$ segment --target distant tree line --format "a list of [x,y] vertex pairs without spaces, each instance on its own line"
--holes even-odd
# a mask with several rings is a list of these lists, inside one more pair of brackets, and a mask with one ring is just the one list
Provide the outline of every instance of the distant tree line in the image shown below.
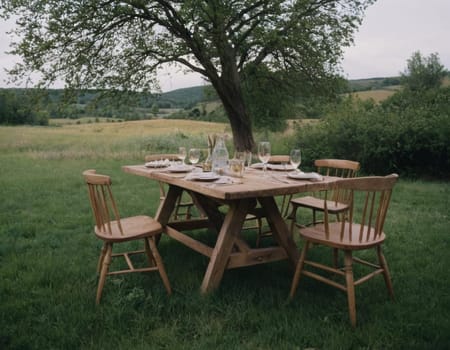
[[49,116],[47,111],[41,108],[39,100],[36,100],[34,95],[28,93],[24,90],[17,91],[5,89],[0,89],[0,124],[9,125],[19,125],[23,124],[36,125],[48,125]]
[[160,109],[167,108],[191,109],[199,102],[209,98],[204,96],[203,87],[196,87],[188,89],[182,89],[157,95],[144,93],[123,93],[117,92],[112,94],[108,91],[95,90],[79,91],[66,91],[62,89],[49,89],[45,90],[33,89],[0,89],[0,124],[13,125],[27,124],[32,125],[47,125],[50,118],[62,118],[77,119],[83,117],[94,117],[119,118],[127,120],[151,119]]
[[401,76],[395,77],[375,78],[369,79],[353,80],[348,82],[347,91],[350,92],[354,92],[372,90],[376,90],[401,84]]

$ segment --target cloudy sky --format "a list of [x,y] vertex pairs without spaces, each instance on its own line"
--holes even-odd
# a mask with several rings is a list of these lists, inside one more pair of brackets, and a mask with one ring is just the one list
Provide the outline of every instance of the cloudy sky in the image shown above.
[[[355,36],[354,46],[347,48],[342,64],[343,72],[347,79],[356,79],[395,76],[406,69],[406,62],[415,51],[420,51],[423,55],[428,56],[432,53],[438,53],[441,63],[450,71],[450,0],[378,0],[375,4],[368,8],[362,24]],[[160,81],[163,92],[180,88],[201,85],[203,84],[202,78],[194,74],[186,75],[182,73],[166,70],[160,74]],[[14,24],[10,22],[0,22],[0,87],[6,87],[4,69],[12,67],[15,58],[5,53],[8,49],[10,39],[5,33]]]

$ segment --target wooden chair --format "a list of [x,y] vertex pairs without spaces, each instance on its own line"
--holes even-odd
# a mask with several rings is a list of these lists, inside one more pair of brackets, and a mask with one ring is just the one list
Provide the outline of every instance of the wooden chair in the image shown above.
[[[397,181],[398,175],[392,174],[385,177],[364,177],[349,179],[343,179],[337,182],[334,189],[345,191],[349,193],[349,200],[346,212],[342,213],[338,222],[330,222],[329,217],[331,213],[328,209],[328,195],[330,191],[326,191],[323,201],[324,211],[324,222],[305,227],[299,229],[300,238],[305,241],[294,275],[290,292],[290,298],[294,297],[301,275],[307,276],[330,285],[346,292],[347,296],[350,319],[352,326],[356,326],[356,315],[355,286],[360,284],[379,274],[383,275],[390,297],[394,297],[392,285],[386,260],[382,252],[381,247],[385,239],[384,225],[393,187]],[[312,245],[322,245],[344,252],[344,266],[338,269],[338,258],[336,254],[332,266],[307,260],[307,254]],[[374,263],[353,256],[353,252],[373,248],[376,252],[378,262]],[[375,269],[354,281],[353,262]],[[318,273],[319,270],[335,274],[342,277],[345,282],[340,282]]]
[[[99,304],[101,298],[102,292],[107,276],[126,273],[154,271],[158,270],[168,294],[171,294],[171,287],[160,255],[155,242],[155,236],[162,234],[162,227],[157,221],[150,217],[141,215],[121,219],[111,189],[111,180],[109,176],[97,174],[95,170],[87,170],[82,173],[88,188],[90,201],[95,220],[94,232],[97,237],[104,242],[99,259],[96,272],[100,273],[96,298],[96,303]],[[120,253],[113,253],[113,244],[132,241],[141,239],[144,241],[144,250],[131,251]],[[131,259],[131,255],[141,254],[145,254],[149,262],[149,267],[135,268]],[[123,257],[129,268],[120,270],[110,271],[110,266],[112,259],[116,257]]]
[[[173,220],[184,219],[189,220],[192,216],[192,211],[194,204],[191,198],[187,198],[186,199],[187,195],[183,193],[183,194],[177,201],[174,209],[173,216]],[[170,161],[178,161],[179,159],[177,154],[153,154],[145,156],[145,162],[148,162],[167,159]],[[158,181],[160,193],[160,201],[163,201],[165,199],[166,193],[165,185]]]
[[[318,173],[328,176],[335,176],[345,178],[352,178],[356,176],[360,168],[360,163],[355,161],[336,159],[321,159],[315,160],[315,164]],[[316,218],[316,212],[324,212],[324,204],[321,192],[318,192],[313,195],[290,199],[290,205],[292,209],[291,213],[286,218],[291,220],[290,228],[291,234],[293,234],[294,225],[296,225],[296,221],[297,209],[300,207],[312,209],[313,221],[307,225],[315,224],[319,222]],[[347,208],[345,195],[346,194],[339,190],[329,193],[329,201],[327,204],[329,213],[337,215]]]
[[[272,236],[272,231],[267,227],[263,226],[263,219],[266,215],[263,211],[261,207],[258,206],[252,210],[250,216],[246,219],[250,220],[253,219],[257,221],[257,230],[256,247],[259,247],[261,239]],[[269,159],[268,164],[290,164],[290,155],[272,155]],[[290,196],[285,195],[280,198],[281,202],[280,207],[280,211],[283,217],[287,216],[287,211],[289,207]]]

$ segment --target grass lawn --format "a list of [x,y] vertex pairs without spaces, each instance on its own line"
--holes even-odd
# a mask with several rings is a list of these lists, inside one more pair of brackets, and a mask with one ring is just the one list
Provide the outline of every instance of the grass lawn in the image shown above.
[[[206,258],[167,237],[161,238],[160,249],[174,292],[169,298],[157,274],[136,274],[109,278],[105,286],[101,305],[94,305],[97,281],[96,264],[101,244],[92,233],[93,220],[81,171],[90,168],[112,175],[114,192],[123,216],[141,213],[153,215],[157,209],[159,194],[157,184],[143,178],[123,173],[120,166],[142,162],[145,153],[175,150],[178,145],[206,147],[206,133],[225,131],[225,125],[182,121],[148,121],[144,122],[98,123],[52,127],[0,127],[0,349],[307,349],[450,349],[450,233],[449,229],[450,183],[400,180],[395,188],[385,228],[388,235],[384,250],[391,271],[396,301],[390,301],[381,275],[356,289],[358,327],[353,330],[349,323],[345,293],[307,278],[301,280],[294,301],[287,302],[293,272],[286,261],[226,271],[220,288],[212,295],[202,296],[198,291],[208,262]],[[208,231],[194,232],[205,240],[214,240]],[[329,259],[329,252],[318,249],[315,253]]]

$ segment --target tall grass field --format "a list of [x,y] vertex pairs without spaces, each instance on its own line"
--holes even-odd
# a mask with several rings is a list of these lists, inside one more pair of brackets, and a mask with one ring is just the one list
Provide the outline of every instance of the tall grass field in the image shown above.
[[[391,302],[381,275],[356,288],[358,326],[354,329],[350,326],[345,293],[304,277],[292,302],[287,299],[294,270],[287,261],[226,271],[219,289],[210,295],[201,295],[199,290],[208,262],[206,258],[165,236],[158,245],[175,293],[168,296],[157,273],[122,275],[107,278],[100,306],[94,305],[97,282],[96,267],[101,242],[93,236],[93,221],[86,188],[81,175],[83,170],[92,168],[112,176],[114,193],[122,216],[141,214],[154,215],[159,203],[158,185],[148,179],[123,173],[121,165],[142,163],[146,153],[175,152],[178,146],[206,147],[206,134],[217,132],[230,132],[226,125],[200,122],[157,120],[133,122],[64,124],[47,127],[0,127],[0,349],[349,349],[450,349],[450,187],[448,182],[429,182],[400,179],[394,190],[385,228],[387,235],[384,250],[391,272],[396,300]],[[288,152],[287,138],[272,135],[273,148],[280,152]],[[192,234],[206,241],[214,242],[214,233],[200,230]],[[331,253],[318,249],[315,253],[329,260]],[[254,232],[246,232],[248,239],[253,239]]]

